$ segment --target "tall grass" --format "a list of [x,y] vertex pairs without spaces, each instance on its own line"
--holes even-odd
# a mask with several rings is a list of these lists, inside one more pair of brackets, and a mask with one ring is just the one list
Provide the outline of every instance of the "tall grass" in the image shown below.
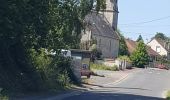
[[112,66],[107,66],[103,64],[100,64],[90,63],[90,67],[93,71],[93,69],[101,70],[105,70],[114,71],[118,71],[118,67],[116,65]]
[[169,100],[170,100],[170,91],[168,91],[166,97],[167,95],[166,99]]

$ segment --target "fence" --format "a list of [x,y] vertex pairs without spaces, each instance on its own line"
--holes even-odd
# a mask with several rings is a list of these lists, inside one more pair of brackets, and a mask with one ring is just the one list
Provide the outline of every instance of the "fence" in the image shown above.
[[170,64],[166,63],[163,63],[156,61],[152,62],[149,62],[149,63],[148,67],[153,68],[163,68],[170,69]]

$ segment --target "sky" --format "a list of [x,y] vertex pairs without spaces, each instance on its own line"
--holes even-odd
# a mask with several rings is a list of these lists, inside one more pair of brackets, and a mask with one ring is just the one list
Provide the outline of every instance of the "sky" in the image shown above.
[[145,42],[148,42],[156,33],[157,32],[161,32],[165,34],[166,36],[170,37],[170,0],[118,0],[119,2],[118,1],[119,12],[118,27],[123,35],[127,38],[129,38],[135,40],[137,39],[140,34],[141,34]]

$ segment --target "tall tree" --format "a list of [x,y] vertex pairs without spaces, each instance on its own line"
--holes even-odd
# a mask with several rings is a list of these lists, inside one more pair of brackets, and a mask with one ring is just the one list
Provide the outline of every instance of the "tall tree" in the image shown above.
[[[15,87],[18,89],[30,90],[40,86],[37,81],[39,81],[41,77],[45,80],[47,80],[43,78],[49,77],[53,79],[50,80],[60,81],[56,75],[63,75],[59,73],[64,71],[58,68],[63,68],[64,60],[57,55],[54,58],[46,56],[44,48],[49,49],[58,50],[62,48],[78,48],[79,38],[82,28],[82,22],[85,16],[90,12],[93,7],[94,0],[0,0],[0,46],[1,44],[0,53],[0,87],[6,89],[10,89],[14,90],[13,87]],[[104,0],[97,0],[99,10],[101,9],[102,3],[98,3]],[[50,71],[48,72],[46,69],[50,69]],[[56,64],[51,64],[52,61]],[[39,77],[39,74],[43,76]],[[46,75],[48,73],[51,75]]]
[[128,55],[128,49],[126,44],[125,39],[120,30],[118,28],[117,32],[118,32],[120,36],[119,47],[119,56]]
[[166,40],[167,36],[166,38],[165,34],[158,32],[157,32],[155,36],[156,39]]
[[148,64],[149,60],[149,56],[148,55],[146,46],[143,41],[139,41],[135,51],[132,53],[131,57],[130,57],[132,61],[134,66],[142,68],[144,67],[144,65]]
[[142,41],[143,41],[143,39],[141,35],[140,34],[137,40],[136,39],[137,42]]

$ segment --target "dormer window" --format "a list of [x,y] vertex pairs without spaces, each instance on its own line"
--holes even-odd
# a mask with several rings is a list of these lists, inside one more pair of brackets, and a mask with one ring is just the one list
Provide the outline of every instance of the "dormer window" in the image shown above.
[[161,50],[160,46],[156,46],[156,52],[160,53],[161,51]]

